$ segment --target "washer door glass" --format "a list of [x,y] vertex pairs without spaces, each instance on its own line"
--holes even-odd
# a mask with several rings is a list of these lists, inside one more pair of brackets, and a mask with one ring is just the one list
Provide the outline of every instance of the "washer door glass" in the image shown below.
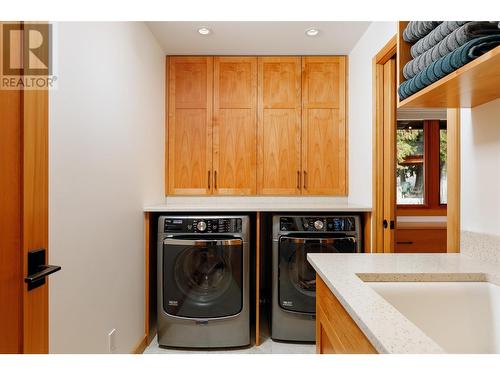
[[242,310],[243,286],[243,243],[241,239],[216,236],[207,239],[194,238],[185,238],[165,239],[163,247],[163,305],[166,312],[171,315],[190,318],[215,318],[229,316],[238,314]]
[[216,299],[225,293],[231,284],[232,275],[231,264],[221,248],[216,246],[206,245],[208,246],[192,246],[183,251],[177,258],[174,267],[174,276],[176,284],[185,295],[194,300],[204,303]]
[[340,234],[321,238],[315,238],[307,236],[294,237],[290,236],[281,236],[279,246],[279,280],[278,297],[280,306],[284,309],[291,311],[305,313],[315,313],[316,272],[307,260],[307,253],[330,253],[349,252],[353,253],[357,251],[356,237]]

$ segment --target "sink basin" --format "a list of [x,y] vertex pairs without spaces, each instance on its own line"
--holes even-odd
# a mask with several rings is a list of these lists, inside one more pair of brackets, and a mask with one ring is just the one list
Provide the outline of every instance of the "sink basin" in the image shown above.
[[500,286],[487,282],[367,282],[377,293],[393,306],[439,345],[448,353],[500,353]]

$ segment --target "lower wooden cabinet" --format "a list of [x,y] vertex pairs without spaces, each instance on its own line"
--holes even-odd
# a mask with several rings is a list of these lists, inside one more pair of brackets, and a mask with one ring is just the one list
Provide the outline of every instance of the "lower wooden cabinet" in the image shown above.
[[432,228],[434,229],[426,228],[418,229],[396,229],[395,252],[398,253],[447,253],[447,228]]
[[316,352],[319,354],[376,354],[377,352],[357,325],[330,290],[318,274],[316,277]]

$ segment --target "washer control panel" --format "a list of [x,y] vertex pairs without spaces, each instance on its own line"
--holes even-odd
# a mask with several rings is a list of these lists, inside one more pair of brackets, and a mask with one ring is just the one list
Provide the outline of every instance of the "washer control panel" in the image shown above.
[[293,231],[298,231],[300,232],[307,231],[339,232],[351,232],[356,231],[356,217],[352,216],[329,216],[327,217],[280,217],[280,230],[288,232]]
[[242,220],[238,218],[166,218],[164,222],[164,232],[169,233],[242,233]]

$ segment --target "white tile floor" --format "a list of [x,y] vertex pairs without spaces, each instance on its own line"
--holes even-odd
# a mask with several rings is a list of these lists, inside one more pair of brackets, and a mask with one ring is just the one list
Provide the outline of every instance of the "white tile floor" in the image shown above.
[[265,336],[261,336],[262,341],[260,346],[252,346],[244,348],[234,349],[212,350],[197,350],[175,349],[158,347],[157,338],[156,336],[144,352],[144,354],[315,354],[315,344],[303,344],[276,342]]

